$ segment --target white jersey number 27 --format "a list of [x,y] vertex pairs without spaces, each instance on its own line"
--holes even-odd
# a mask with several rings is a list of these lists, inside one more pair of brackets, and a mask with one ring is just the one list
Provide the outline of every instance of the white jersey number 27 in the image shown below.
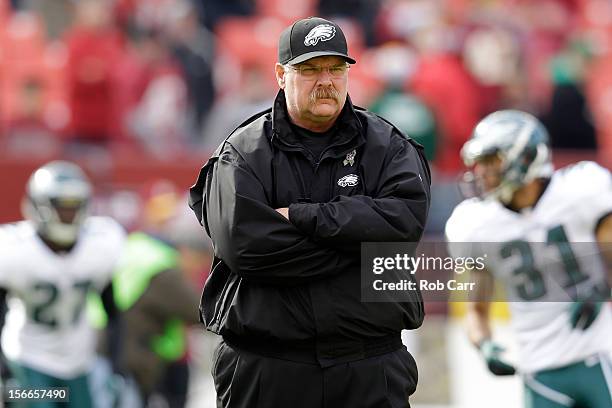
[[[60,290],[57,286],[50,282],[41,281],[32,286],[33,295],[30,302],[31,319],[38,324],[53,328],[57,327],[61,320],[59,306],[60,294]],[[92,281],[87,280],[75,282],[72,286],[72,290],[75,294],[73,304],[64,312],[70,314],[67,320],[73,324],[77,323],[85,305],[87,295],[92,285]]]

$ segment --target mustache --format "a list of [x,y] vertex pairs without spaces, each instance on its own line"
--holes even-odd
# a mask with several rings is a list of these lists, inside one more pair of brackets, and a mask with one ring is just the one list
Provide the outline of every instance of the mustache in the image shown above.
[[318,99],[332,99],[339,102],[339,93],[336,89],[329,87],[325,88],[317,88],[313,90],[313,91],[310,95],[310,100],[311,104],[315,104]]

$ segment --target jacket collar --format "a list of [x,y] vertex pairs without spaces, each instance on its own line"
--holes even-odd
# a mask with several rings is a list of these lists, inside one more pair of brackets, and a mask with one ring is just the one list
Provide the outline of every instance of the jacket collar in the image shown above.
[[[352,149],[356,148],[366,141],[363,135],[363,126],[348,95],[342,111],[335,123],[336,130],[333,136],[332,146],[326,155],[330,155],[335,157],[339,157],[345,154]],[[280,89],[275,99],[272,110],[272,142],[277,144],[281,149],[290,150],[304,150],[305,148],[298,135],[294,133],[291,127],[290,119],[286,107],[286,103],[284,91]]]

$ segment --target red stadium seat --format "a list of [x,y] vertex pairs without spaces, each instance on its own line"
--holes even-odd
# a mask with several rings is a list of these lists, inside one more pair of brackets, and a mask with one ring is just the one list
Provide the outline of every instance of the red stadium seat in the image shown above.
[[284,27],[283,23],[278,19],[271,17],[251,17],[245,18],[233,17],[224,19],[217,25],[216,32],[218,39],[218,49],[220,53],[227,55],[236,60],[240,65],[251,64],[266,64],[272,68],[277,59],[277,50],[278,38]]
[[276,17],[284,21],[287,25],[298,19],[308,17],[316,14],[318,0],[312,0],[291,1],[283,0],[257,0],[256,5],[257,14],[264,16]]

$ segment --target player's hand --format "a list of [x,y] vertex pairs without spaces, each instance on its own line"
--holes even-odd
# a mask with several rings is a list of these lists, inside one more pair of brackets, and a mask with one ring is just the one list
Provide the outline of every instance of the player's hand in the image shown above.
[[1,355],[0,357],[0,383],[6,383],[8,379],[12,378],[11,377],[11,373],[7,363],[3,359]]
[[584,330],[588,329],[596,319],[600,312],[603,304],[603,302],[587,300],[589,301],[579,301],[572,304],[570,308],[570,324],[573,329]]
[[500,376],[514,375],[516,371],[514,367],[502,359],[501,356],[504,350],[503,348],[489,339],[487,339],[480,343],[479,348],[487,364],[489,370],[494,374]]
[[586,330],[590,327],[597,318],[605,302],[610,299],[610,288],[605,284],[599,284],[601,285],[594,286],[591,294],[586,299],[577,301],[572,304],[569,311],[570,319],[570,324],[573,329]]

